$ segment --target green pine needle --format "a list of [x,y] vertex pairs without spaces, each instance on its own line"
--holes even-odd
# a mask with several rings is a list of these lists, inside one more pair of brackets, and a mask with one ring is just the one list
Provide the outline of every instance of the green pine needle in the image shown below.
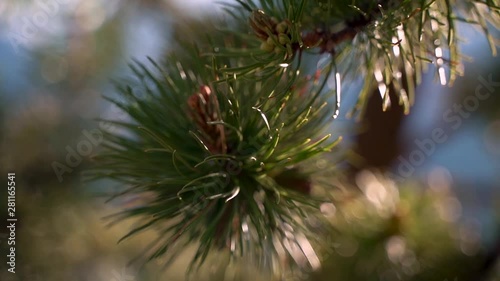
[[[338,116],[341,96],[341,84],[354,79],[362,74],[365,82],[353,112],[361,114],[373,89],[378,88],[386,109],[392,102],[386,93],[391,86],[399,95],[398,102],[408,110],[414,100],[414,88],[421,80],[421,73],[430,63],[435,64],[441,84],[451,83],[460,72],[460,54],[457,46],[456,21],[461,20],[480,26],[493,43],[488,24],[500,26],[499,7],[497,0],[479,1],[354,1],[350,0],[290,1],[259,0],[225,4],[224,10],[234,18],[219,31],[208,32],[208,42],[180,43],[179,48],[163,64],[150,60],[151,67],[134,61],[130,66],[132,77],[115,83],[122,99],[105,97],[129,115],[131,122],[110,120],[123,131],[105,133],[106,142],[103,150],[96,158],[96,166],[86,174],[89,180],[108,178],[121,183],[124,189],[110,199],[136,195],[143,202],[111,216],[113,222],[136,217],[141,223],[122,237],[121,241],[154,227],[160,235],[145,251],[146,260],[165,257],[167,265],[188,245],[198,245],[190,269],[200,267],[212,250],[229,250],[233,256],[246,256],[271,272],[288,270],[291,265],[316,268],[315,255],[306,249],[319,237],[312,229],[322,217],[318,209],[327,196],[320,200],[314,196],[313,182],[329,182],[318,178],[314,164],[317,159],[324,161],[339,142],[325,132],[333,117]],[[327,61],[311,76],[307,59],[319,54]],[[331,90],[328,80],[333,78],[335,85]]]
[[[106,98],[126,112],[132,118],[131,122],[113,122],[128,132],[125,136],[121,132],[107,133],[105,149],[96,158],[96,167],[86,173],[89,179],[111,178],[123,183],[123,190],[112,198],[136,195],[148,201],[126,209],[111,218],[118,220],[137,217],[142,223],[122,237],[122,241],[154,226],[161,232],[161,238],[147,249],[148,260],[165,256],[172,258],[176,255],[168,249],[177,243],[198,243],[198,248],[190,268],[199,267],[213,249],[226,249],[235,255],[255,256],[265,267],[276,268],[281,258],[273,248],[286,248],[282,243],[300,245],[299,237],[313,237],[305,231],[309,217],[318,212],[320,200],[311,196],[313,178],[305,164],[331,150],[339,143],[323,132],[331,117],[331,107],[324,107],[328,95],[321,95],[324,85],[308,86],[307,81],[297,77],[297,68],[287,67],[259,82],[243,79],[224,79],[224,71],[215,72],[206,66],[214,63],[207,57],[202,60],[196,47],[188,51],[172,55],[163,67],[152,61],[153,69],[137,62],[130,65],[135,79],[141,81],[140,88],[120,85],[118,89],[124,101]],[[217,65],[231,65],[230,59],[223,61],[217,59]],[[284,180],[283,174],[293,175],[294,181]],[[288,252],[292,261],[297,252]],[[287,227],[294,231],[282,231]]]

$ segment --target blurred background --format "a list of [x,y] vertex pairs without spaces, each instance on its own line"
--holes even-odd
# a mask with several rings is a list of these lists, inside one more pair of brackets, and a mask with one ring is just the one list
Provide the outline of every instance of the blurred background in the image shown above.
[[[79,174],[91,164],[89,156],[98,149],[99,142],[92,139],[96,130],[104,129],[94,118],[124,119],[120,111],[101,99],[102,95],[115,96],[110,80],[128,74],[127,63],[134,59],[146,62],[146,55],[160,61],[172,47],[174,34],[194,20],[221,13],[212,0],[39,0],[1,0],[0,5],[0,171],[4,177],[9,172],[16,172],[17,222],[16,274],[7,273],[5,261],[1,263],[0,280],[52,281],[83,280],[96,281],[183,280],[187,258],[179,258],[178,263],[166,270],[154,263],[142,269],[126,266],[155,233],[148,233],[122,244],[115,243],[130,227],[126,223],[107,228],[101,218],[117,209],[116,203],[104,204],[104,200],[95,196],[96,192],[115,189],[112,183],[82,184]],[[461,25],[459,35],[463,40],[461,48],[468,60],[464,62],[464,75],[451,87],[441,87],[431,66],[418,89],[416,102],[409,116],[403,116],[398,106],[381,115],[379,101],[374,98],[362,123],[344,117],[356,93],[346,95],[342,114],[331,130],[361,131],[360,135],[352,135],[347,145],[366,161],[354,170],[375,169],[394,175],[397,181],[389,181],[376,172],[355,172],[355,181],[367,196],[345,204],[345,217],[332,219],[343,235],[332,235],[332,241],[325,241],[329,250],[323,271],[314,274],[311,280],[444,280],[500,280],[500,270],[496,254],[500,251],[499,239],[500,213],[500,58],[492,56],[484,35],[469,26]],[[1,228],[0,235],[2,262],[7,254],[7,228]],[[220,273],[216,261],[207,268],[214,277],[224,273],[230,280],[232,272]],[[6,221],[6,191],[1,191],[2,220]],[[219,278],[205,276],[205,281]],[[391,215],[385,214],[391,205]],[[289,276],[290,281],[301,276]],[[252,280],[258,278],[253,271]]]

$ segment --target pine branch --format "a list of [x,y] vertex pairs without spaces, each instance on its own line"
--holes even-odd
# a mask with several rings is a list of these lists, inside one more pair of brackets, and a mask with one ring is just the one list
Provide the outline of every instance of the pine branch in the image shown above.
[[[300,95],[307,81],[300,81],[296,74],[283,68],[279,73],[259,82],[241,79],[232,80],[222,79],[225,75],[207,67],[211,62],[201,58],[196,48],[183,54],[175,53],[164,67],[153,62],[154,70],[139,63],[132,64],[131,69],[142,88],[119,87],[126,103],[108,98],[133,118],[133,123],[114,123],[130,132],[132,137],[108,132],[106,151],[96,157],[95,169],[87,172],[88,179],[110,178],[122,182],[125,190],[119,196],[132,195],[153,198],[150,202],[124,210],[111,218],[118,220],[135,217],[145,222],[123,236],[124,240],[155,225],[160,227],[162,237],[147,250],[150,259],[163,257],[175,243],[187,242],[200,243],[192,264],[193,268],[202,264],[210,250],[223,248],[228,249],[235,255],[251,255],[256,260],[269,256],[263,266],[274,269],[282,258],[273,248],[283,243],[301,245],[300,237],[316,238],[306,231],[309,217],[315,214],[321,200],[310,195],[312,175],[305,166],[312,159],[333,149],[339,141],[329,142],[330,136],[322,133],[330,115],[328,108],[324,107],[325,98]],[[308,88],[319,93],[324,85],[308,86]],[[297,252],[287,252],[291,260],[296,260]],[[219,62],[231,66],[231,60]],[[139,98],[137,91],[147,93]],[[296,180],[288,180],[290,173]],[[285,232],[284,227],[294,230]]]
[[[115,196],[137,196],[149,201],[126,209],[111,217],[115,221],[136,217],[142,223],[124,236],[122,241],[154,226],[159,232],[159,238],[144,252],[148,260],[167,256],[167,265],[186,245],[197,244],[198,248],[191,264],[192,269],[200,267],[212,250],[228,250],[233,257],[246,256],[273,274],[280,274],[296,266],[317,268],[319,258],[311,247],[320,236],[312,231],[323,218],[319,209],[321,203],[331,200],[332,173],[319,184],[322,172],[315,167],[316,160],[329,161],[328,153],[334,150],[340,139],[332,141],[325,131],[332,118],[338,116],[341,94],[341,84],[363,73],[365,81],[355,111],[361,114],[371,92],[377,88],[387,108],[390,104],[388,89],[392,89],[407,112],[414,99],[414,86],[420,82],[420,75],[429,62],[435,64],[442,84],[452,82],[460,69],[455,22],[462,18],[478,24],[488,33],[487,22],[499,25],[498,1],[378,1],[285,1],[259,0],[226,4],[225,11],[234,18],[219,31],[207,32],[206,40],[198,39],[195,43],[179,40],[179,47],[162,64],[151,60],[151,67],[135,62],[130,65],[133,76],[117,85],[122,100],[106,97],[130,116],[131,122],[110,121],[127,133],[107,132],[105,150],[97,156],[95,168],[86,173],[89,180],[112,179],[123,184],[123,191]],[[317,70],[309,71],[305,60],[315,55],[327,58],[327,62]],[[467,13],[451,8],[458,3],[471,10]],[[333,78],[335,85],[331,88],[327,82]]]
[[[330,54],[337,70],[348,81],[361,73],[365,73],[365,83],[356,107],[351,114],[363,114],[369,92],[377,86],[384,101],[384,110],[392,104],[387,91],[390,85],[397,88],[398,96],[398,103],[404,106],[407,114],[415,98],[414,87],[421,82],[421,74],[430,64],[434,64],[441,84],[452,84],[456,77],[462,73],[461,56],[458,49],[458,39],[456,35],[456,22],[460,20],[479,25],[482,29],[491,45],[493,55],[497,54],[495,44],[488,28],[488,24],[498,27],[500,22],[498,1],[457,1],[449,0],[437,1],[433,0],[407,1],[287,1],[288,5],[282,7],[270,5],[268,1],[263,0],[244,7],[251,10],[250,25],[257,39],[261,40],[260,51],[252,47],[245,48],[245,52],[259,57],[259,62],[235,69],[227,69],[231,74],[244,75],[294,62],[300,64],[301,52],[317,51]],[[215,57],[237,55],[237,51],[228,52],[222,48]],[[410,83],[406,89],[402,84],[402,74]],[[245,19],[240,15],[234,19],[242,26]],[[268,56],[263,58],[262,51],[268,51]]]

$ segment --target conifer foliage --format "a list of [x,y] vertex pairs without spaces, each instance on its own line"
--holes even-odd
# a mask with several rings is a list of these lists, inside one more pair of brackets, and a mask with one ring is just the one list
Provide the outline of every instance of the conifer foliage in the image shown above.
[[[278,1],[271,0],[237,1],[220,3],[228,19],[223,23],[211,21],[212,31],[194,30],[196,41],[177,38],[179,47],[175,48],[165,61],[157,62],[151,59],[148,65],[137,62],[130,64],[132,77],[116,82],[120,97],[105,97],[131,116],[128,122],[108,120],[124,130],[107,132],[105,147],[95,158],[95,167],[86,174],[89,179],[111,179],[120,183],[124,189],[110,198],[138,196],[141,202],[109,217],[117,221],[137,217],[138,225],[125,235],[122,240],[153,227],[160,234],[145,251],[146,259],[165,258],[170,262],[189,245],[197,246],[191,269],[201,266],[210,252],[220,250],[229,251],[234,259],[245,257],[271,272],[282,272],[295,268],[318,268],[320,258],[314,248],[321,236],[323,217],[320,211],[321,204],[334,201],[334,180],[339,174],[330,156],[340,152],[337,145],[341,139],[332,137],[326,129],[339,113],[343,86],[362,75],[364,85],[350,114],[362,114],[368,95],[378,88],[386,109],[392,103],[403,104],[407,112],[415,98],[414,89],[428,65],[433,64],[442,85],[452,83],[461,70],[457,31],[457,22],[465,22],[480,27],[490,42],[493,53],[496,47],[488,29],[500,24],[499,4],[497,0],[474,1],[430,0],[409,1],[297,0]],[[398,100],[389,100],[389,87],[396,89]],[[329,168],[318,169],[317,161],[327,161]],[[310,67],[320,59],[319,69]]]

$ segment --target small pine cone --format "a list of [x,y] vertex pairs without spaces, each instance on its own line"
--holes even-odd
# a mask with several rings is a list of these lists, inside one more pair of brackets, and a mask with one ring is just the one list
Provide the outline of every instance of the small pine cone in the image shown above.
[[226,153],[227,149],[224,128],[222,125],[218,125],[208,124],[211,122],[220,121],[218,115],[219,109],[219,105],[216,97],[213,98],[211,88],[205,85],[200,87],[200,91],[190,96],[187,102],[190,109],[190,114],[200,131],[202,131],[210,139],[204,139],[204,141],[211,153],[216,154]]
[[257,10],[252,12],[249,22],[251,27],[257,36],[258,37],[263,40],[267,40],[270,34],[276,33],[275,32],[275,31],[277,24],[276,20],[272,18],[267,15],[261,10]]

